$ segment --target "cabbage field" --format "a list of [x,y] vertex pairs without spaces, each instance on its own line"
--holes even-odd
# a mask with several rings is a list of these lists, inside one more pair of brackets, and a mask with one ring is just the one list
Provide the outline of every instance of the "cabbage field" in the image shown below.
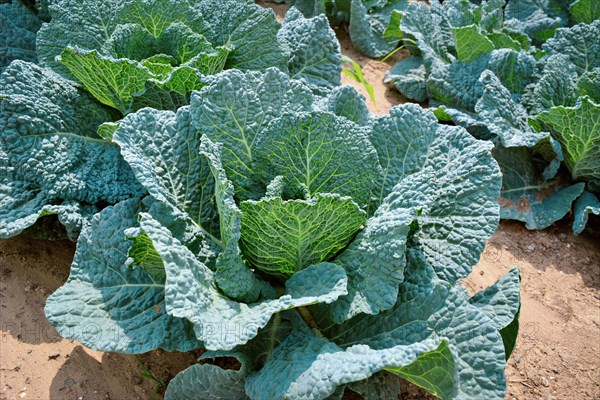
[[[600,391],[600,269],[600,1],[596,0],[219,0],[3,0],[0,4],[0,263],[3,284],[0,289],[2,344],[0,350],[0,399],[277,399],[469,399],[596,398]],[[576,376],[570,392],[560,385]],[[559,336],[541,334],[562,326]]]

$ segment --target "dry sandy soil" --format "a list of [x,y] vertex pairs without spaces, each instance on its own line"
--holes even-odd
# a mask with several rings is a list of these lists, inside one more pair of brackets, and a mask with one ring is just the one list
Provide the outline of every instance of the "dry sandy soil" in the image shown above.
[[[521,328],[516,349],[508,363],[507,371],[508,389],[507,399],[600,399],[600,233],[600,219],[594,218],[590,224],[596,228],[596,234],[588,231],[577,237],[572,236],[568,219],[544,231],[528,231],[520,223],[505,221],[488,243],[481,260],[464,284],[473,293],[492,283],[515,265],[520,268],[522,276],[522,293]],[[101,353],[87,349],[75,342],[62,339],[46,321],[43,311],[46,297],[66,280],[75,248],[73,243],[66,241],[51,242],[21,237],[0,241],[0,400],[19,399],[51,400],[151,399],[157,386],[152,380],[142,377],[140,361],[162,382],[166,382],[178,372],[194,362],[194,354],[171,353],[156,351],[136,357],[128,355]],[[377,105],[368,103],[373,112],[383,114],[392,106],[406,100],[394,90],[383,85],[383,76],[395,60],[385,63],[360,56],[353,49],[344,30],[340,27],[338,34],[344,53],[360,63],[368,80],[375,87]],[[425,396],[414,388],[408,387],[405,399],[421,399]],[[278,15],[282,15],[284,7],[274,6]],[[344,76],[344,83],[358,85]],[[362,87],[357,89],[367,95]]]

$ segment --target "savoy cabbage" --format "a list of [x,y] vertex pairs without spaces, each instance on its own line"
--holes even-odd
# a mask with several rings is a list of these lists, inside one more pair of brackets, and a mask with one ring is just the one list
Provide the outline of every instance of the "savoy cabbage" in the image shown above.
[[500,173],[489,142],[474,139],[462,128],[438,124],[434,114],[415,105],[396,106],[387,116],[370,116],[363,99],[352,87],[340,86],[322,95],[315,94],[306,80],[295,79],[273,67],[264,71],[227,70],[208,78],[204,87],[192,93],[190,104],[174,111],[145,108],[125,116],[112,136],[128,166],[149,195],[129,198],[97,213],[81,234],[70,277],[47,301],[45,314],[61,335],[98,350],[137,353],[159,348],[185,350],[205,348],[202,360],[234,356],[241,364],[240,370],[225,370],[213,364],[195,364],[172,379],[165,397],[172,399],[297,398],[325,399],[348,388],[369,397],[375,381],[386,380],[380,391],[397,397],[398,379],[407,379],[442,398],[503,398],[505,391],[504,363],[514,345],[516,317],[519,305],[519,274],[515,268],[493,286],[471,297],[459,284],[475,264],[499,220]]
[[[397,11],[390,30],[414,44],[412,56],[399,62],[386,77],[408,98],[418,101],[429,101],[440,120],[451,121],[467,128],[476,138],[492,140],[495,144],[494,154],[503,172],[503,186],[500,200],[502,217],[524,221],[529,229],[543,229],[567,214],[584,190],[597,191],[600,166],[600,103],[597,97],[599,58],[600,10],[595,1],[580,0],[575,2],[508,0],[490,0],[478,2],[467,0],[433,1],[430,8],[421,3],[412,3],[404,10]],[[577,212],[573,231],[582,232],[583,212],[594,212],[595,196],[588,192],[584,197],[591,208],[574,207]],[[561,163],[569,170],[570,178],[559,172]]]
[[[28,30],[26,52],[10,56],[0,79],[0,237],[14,236],[46,214],[56,214],[78,244],[68,281],[48,298],[44,312],[60,334],[99,351],[140,353],[159,348],[182,351],[204,349],[202,360],[233,356],[242,367],[227,371],[212,363],[195,364],[172,379],[165,397],[172,399],[339,398],[347,387],[367,398],[398,397],[399,379],[407,379],[442,399],[503,398],[507,386],[503,370],[517,338],[520,276],[515,268],[489,288],[470,297],[460,284],[475,264],[499,220],[500,171],[489,142],[475,139],[463,128],[439,124],[434,114],[415,105],[396,106],[385,116],[372,116],[353,87],[340,86],[341,54],[326,17],[304,18],[299,0],[280,25],[272,13],[247,0],[195,1],[156,0],[96,1],[52,0],[37,11],[37,25]],[[592,199],[581,197],[581,224],[597,207]],[[351,7],[385,7],[384,2],[351,2]],[[593,91],[593,78],[581,86]]]
[[[20,1],[0,5],[3,9],[22,11],[28,18],[5,15],[22,28],[29,28],[28,17],[32,18],[31,30],[17,34],[3,22],[2,41],[9,50],[3,63],[19,58],[7,66],[0,78],[0,206],[0,237],[10,237],[33,225],[40,216],[56,213],[72,238],[77,236],[84,221],[107,205],[144,194],[147,190],[139,184],[111,138],[122,118],[144,107],[175,111],[188,104],[192,91],[203,87],[208,77],[225,69],[258,70],[276,67],[305,82],[315,93],[328,90],[340,84],[341,57],[339,46],[324,17],[305,19],[298,13],[290,13],[283,25],[276,20],[273,12],[246,0],[225,0],[216,7],[212,1],[134,0],[85,1],[55,0],[49,2],[49,23],[43,23]],[[11,54],[17,48],[23,48],[23,54]]]

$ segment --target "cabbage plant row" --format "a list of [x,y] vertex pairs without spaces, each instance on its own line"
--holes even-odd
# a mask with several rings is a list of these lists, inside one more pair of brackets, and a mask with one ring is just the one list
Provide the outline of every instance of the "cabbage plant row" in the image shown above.
[[[600,3],[595,0],[433,0],[428,3],[402,0],[285,0],[287,4],[296,6],[307,17],[325,13],[334,26],[345,22],[354,47],[369,57],[381,57],[391,53],[400,45],[411,50],[411,56],[398,62],[387,74],[386,82],[392,82],[406,98],[419,102],[428,102],[441,122],[452,122],[464,127],[477,138],[495,142],[494,156],[501,166],[504,178],[501,199],[501,218],[522,220],[528,229],[545,229],[574,209],[573,231],[578,234],[584,230],[589,213],[600,214],[600,203],[598,199],[600,172],[600,102],[598,98]],[[559,173],[561,164],[567,172]]]
[[[200,361],[174,377],[166,390],[167,399],[340,399],[348,388],[367,399],[398,398],[402,378],[443,399],[504,398],[506,389],[505,366],[517,338],[519,303],[519,271],[513,269],[492,286],[472,296],[461,286],[499,222],[500,168],[492,156],[493,143],[473,138],[465,128],[439,124],[435,114],[411,103],[392,108],[387,116],[371,116],[362,97],[351,87],[340,85],[341,57],[339,46],[325,16],[306,18],[292,7],[281,25],[270,11],[244,0],[207,1],[144,0],[108,1],[55,0],[32,9],[14,0],[1,6],[17,25],[31,33],[25,43],[3,33],[3,72],[0,79],[0,236],[14,236],[49,214],[56,214],[78,246],[67,282],[48,298],[44,312],[60,334],[101,352],[140,353],[158,349],[185,351],[204,349]],[[221,369],[221,358],[235,358],[240,368]]]

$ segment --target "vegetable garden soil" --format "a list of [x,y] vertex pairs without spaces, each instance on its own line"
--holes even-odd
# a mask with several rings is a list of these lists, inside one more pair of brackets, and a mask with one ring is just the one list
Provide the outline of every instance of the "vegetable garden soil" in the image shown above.
[[[503,221],[498,230],[489,241],[482,258],[464,284],[471,293],[490,285],[515,265],[520,267],[522,278],[522,302],[519,338],[506,372],[508,382],[507,399],[600,399],[600,233],[585,232],[576,238],[572,235],[569,221],[559,223],[543,231],[528,231],[520,222]],[[17,237],[0,241],[0,400],[19,399],[52,400],[151,399],[155,388],[162,392],[155,382],[144,377],[139,361],[160,381],[165,382],[192,363],[198,354],[170,353],[158,350],[139,356],[102,353],[87,349],[75,342],[62,339],[47,322],[43,310],[46,298],[66,280],[76,245],[67,241],[46,241]],[[392,106],[404,101],[400,93],[382,83],[385,72],[404,55],[401,51],[386,63],[363,57],[355,52],[344,28],[337,29],[343,53],[360,63],[367,81],[375,87],[376,105],[368,101],[372,112],[383,115]],[[406,387],[404,399],[431,398],[414,387]],[[355,87],[366,96],[366,90],[344,75],[342,81]],[[269,4],[281,18],[286,6]],[[588,225],[600,230],[600,218],[593,218]]]

